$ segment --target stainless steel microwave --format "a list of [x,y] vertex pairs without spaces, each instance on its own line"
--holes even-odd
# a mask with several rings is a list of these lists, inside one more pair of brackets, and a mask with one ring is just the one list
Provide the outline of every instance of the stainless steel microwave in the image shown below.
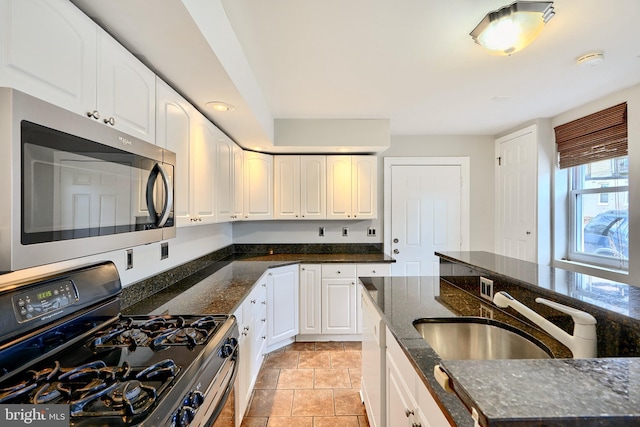
[[159,241],[175,237],[175,226],[173,214],[175,153],[118,131],[110,126],[81,116],[10,88],[0,88],[0,173],[5,177],[0,180],[0,271],[11,271]]

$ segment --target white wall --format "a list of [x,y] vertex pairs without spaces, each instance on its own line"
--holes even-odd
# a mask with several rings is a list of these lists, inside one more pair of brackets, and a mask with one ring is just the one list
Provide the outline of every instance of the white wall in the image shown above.
[[493,251],[494,241],[494,136],[454,136],[448,135],[446,136],[392,136],[391,147],[380,155],[387,157],[449,157],[464,156],[470,158],[471,194],[470,206],[471,210],[470,239],[470,250]]
[[[616,275],[605,270],[597,273],[615,280],[623,281],[633,285],[640,286],[640,262],[633,262],[640,259],[640,194],[637,190],[640,186],[640,84],[560,114],[552,118],[552,126],[555,127],[623,102],[627,102],[629,166],[629,275]],[[554,188],[555,192],[554,197],[555,202],[554,211],[554,233],[555,237],[554,248],[555,258],[554,265],[560,267],[589,274],[595,271],[579,265],[568,263],[561,260],[566,252],[568,232],[566,226],[567,211],[566,196],[567,180],[565,172],[561,171],[554,165],[556,173]]]
[[[133,248],[133,269],[125,270],[125,249],[105,253],[18,271],[0,275],[0,285],[24,278],[31,278],[74,267],[109,260],[114,262],[118,270],[123,287],[144,279],[232,244],[232,238],[231,225],[227,223],[177,228],[176,238],[169,240],[169,258],[160,261],[160,243],[154,243]],[[87,247],[87,252],[91,252],[91,248]]]
[[[240,244],[273,243],[271,244],[282,243],[294,244],[303,243],[317,244],[342,243],[382,243],[382,229],[381,224],[382,208],[378,220],[364,220],[344,221],[340,220],[310,221],[254,221],[233,223],[233,237],[234,243]],[[374,227],[376,231],[376,237],[367,237],[367,227]],[[318,228],[325,226],[325,237],[319,237]],[[342,227],[348,227],[348,237],[342,237]]]

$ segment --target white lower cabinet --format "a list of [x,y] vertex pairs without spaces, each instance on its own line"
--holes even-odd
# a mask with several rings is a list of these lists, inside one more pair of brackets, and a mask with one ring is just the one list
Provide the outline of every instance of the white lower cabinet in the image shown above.
[[321,264],[301,264],[299,274],[299,333],[302,335],[318,335],[322,333],[321,324]]
[[235,399],[236,427],[239,427],[248,405],[253,387],[263,361],[266,343],[266,327],[267,285],[268,277],[265,273],[234,314],[238,321],[238,326],[240,334],[238,342],[239,348],[239,354],[238,361],[239,365],[235,385]]
[[450,427],[450,424],[421,380],[416,374],[415,370],[391,333],[387,329],[386,334],[387,351],[386,356],[386,426],[391,427]]
[[267,275],[267,329],[266,340],[268,353],[292,342],[298,333],[299,311],[298,293],[299,289],[298,276],[298,265],[292,265],[270,269]]
[[356,268],[355,264],[322,264],[322,271],[321,296],[321,307],[322,313],[321,328],[323,334],[356,334],[356,315],[357,303]]
[[384,427],[386,420],[385,387],[386,379],[385,375],[386,353],[386,327],[380,315],[366,294],[367,290],[361,287],[362,321],[362,364],[361,393],[370,425],[372,427]]
[[390,268],[388,263],[372,263],[360,264],[338,263],[328,263],[324,264],[300,264],[300,298],[299,302],[300,312],[300,326],[299,333],[305,339],[324,339],[319,335],[336,335],[336,339],[346,335],[357,335],[362,333],[362,322],[361,301],[358,294],[357,277],[362,276],[390,276]]

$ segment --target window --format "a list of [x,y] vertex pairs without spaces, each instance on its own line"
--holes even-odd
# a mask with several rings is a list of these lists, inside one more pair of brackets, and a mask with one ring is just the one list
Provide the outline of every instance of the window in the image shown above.
[[628,137],[627,106],[625,102],[564,124],[554,128],[557,147],[559,169],[569,169],[570,213],[568,220],[569,229],[568,260],[624,270],[628,270],[629,223],[628,190]]
[[628,270],[629,241],[628,200],[628,156],[594,162],[572,167],[570,173],[571,184],[570,221],[572,230],[569,252],[570,260]]

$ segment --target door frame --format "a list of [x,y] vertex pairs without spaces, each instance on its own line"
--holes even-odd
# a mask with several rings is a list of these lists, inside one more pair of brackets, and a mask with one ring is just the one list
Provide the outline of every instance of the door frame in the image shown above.
[[470,157],[384,157],[384,170],[383,174],[384,184],[384,217],[383,221],[384,235],[384,252],[393,257],[391,250],[391,213],[392,209],[391,202],[391,170],[392,166],[460,166],[461,170],[461,198],[460,202],[461,228],[461,251],[469,251],[470,245]]

